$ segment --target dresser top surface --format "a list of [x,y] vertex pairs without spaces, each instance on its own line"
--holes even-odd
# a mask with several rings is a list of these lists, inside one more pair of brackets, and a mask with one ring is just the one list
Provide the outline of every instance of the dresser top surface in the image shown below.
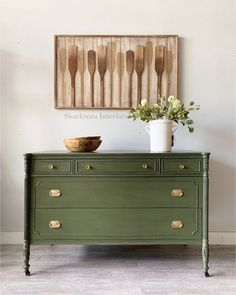
[[151,152],[147,150],[97,150],[99,151],[91,152],[79,152],[57,151],[45,151],[29,153],[26,153],[25,156],[43,156],[48,157],[52,156],[61,157],[74,157],[87,156],[91,157],[108,156],[148,156],[153,157],[151,156],[168,157],[198,157],[209,156],[210,154],[209,152],[189,151],[183,151],[161,152]]

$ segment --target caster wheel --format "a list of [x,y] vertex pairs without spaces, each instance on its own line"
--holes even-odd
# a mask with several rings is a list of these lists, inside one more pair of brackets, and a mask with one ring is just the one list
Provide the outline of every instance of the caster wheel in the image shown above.
[[205,272],[205,277],[209,277],[210,276],[208,272]]
[[25,273],[26,276],[30,276],[30,271],[28,270],[26,270]]

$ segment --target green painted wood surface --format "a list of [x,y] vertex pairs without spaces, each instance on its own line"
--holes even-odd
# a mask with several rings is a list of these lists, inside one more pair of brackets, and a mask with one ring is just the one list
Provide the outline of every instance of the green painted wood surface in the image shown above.
[[[169,177],[160,179],[155,177],[136,179],[135,178],[129,179],[120,177],[92,179],[88,177],[84,179],[67,178],[66,180],[61,178],[45,179],[37,178],[34,182],[34,186],[32,198],[32,208],[73,208],[77,207],[104,208],[108,207],[112,208],[121,207],[125,208],[130,207],[197,207],[201,206],[198,196],[201,189],[201,181],[197,178],[187,178],[177,179]],[[173,197],[171,193],[173,189],[181,189],[184,195],[180,197]],[[58,197],[50,197],[49,192],[53,189],[58,189],[62,194]]]
[[[201,211],[197,209],[169,208],[162,209],[160,208],[140,208],[132,209],[128,208],[116,209],[90,209],[36,209],[34,218],[35,222],[34,227],[34,234],[39,236],[39,238],[55,237],[55,239],[63,239],[72,238],[76,236],[81,239],[85,238],[120,237],[127,237],[136,238],[163,235],[167,237],[178,237],[192,239],[198,239],[201,237],[200,214]],[[61,224],[61,228],[53,229],[49,228],[49,222],[52,220],[59,220]],[[181,220],[184,226],[179,229],[173,229],[170,224],[174,220]]]
[[[202,170],[202,165],[201,160],[196,159],[192,160],[191,160],[183,158],[181,159],[164,159],[162,162],[162,171],[164,174],[173,173],[173,172],[177,174],[175,175],[181,174],[196,173],[200,173]],[[179,168],[181,167],[182,164],[184,167],[183,169]]]
[[[58,160],[53,158],[49,160],[39,160],[33,161],[32,166],[32,173],[35,174],[43,174],[54,175],[67,174],[71,174],[72,172],[72,162],[68,160]],[[49,165],[53,165],[53,169],[49,169]]]
[[75,236],[70,239],[69,238],[65,239],[55,239],[52,235],[46,239],[38,239],[35,235],[33,240],[30,241],[31,245],[61,245],[164,245],[162,246],[169,245],[201,245],[201,239],[184,239],[179,236],[170,237],[166,236],[159,236],[146,237],[133,238],[127,237],[121,238],[123,237],[110,238],[112,237],[106,238],[89,238],[87,237],[79,240],[77,236]]
[[[145,159],[131,160],[115,159],[107,160],[108,159],[98,160],[90,159],[84,160],[80,160],[76,161],[76,173],[81,174],[89,175],[94,174],[103,174],[101,175],[108,174],[108,175],[115,174],[138,174],[147,175],[159,173],[160,167],[159,161],[152,160],[143,158]],[[86,169],[89,165],[90,169]]]

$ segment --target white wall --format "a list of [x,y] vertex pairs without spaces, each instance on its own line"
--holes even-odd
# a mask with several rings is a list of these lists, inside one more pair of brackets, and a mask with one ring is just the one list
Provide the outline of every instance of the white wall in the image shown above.
[[148,149],[148,137],[144,130],[144,124],[124,119],[101,119],[99,115],[110,114],[127,114],[127,112],[96,111],[70,111],[71,114],[84,115],[97,115],[97,119],[79,119],[69,120],[64,118],[65,111],[55,110],[53,106],[53,86],[54,80],[53,66],[54,62],[53,34],[177,34],[181,37],[180,44],[180,96],[187,102],[193,97],[201,106],[201,110],[194,114],[196,132],[192,135],[180,127],[176,135],[176,149],[207,151],[211,151],[210,176],[210,230],[220,232],[235,232],[235,188],[234,184],[236,167],[235,154],[236,147],[235,140],[235,58],[234,43],[235,33],[234,29],[235,9],[233,5],[235,1],[209,0],[148,0],[144,1],[132,0],[85,0],[54,1],[42,0],[38,1],[26,0],[2,0],[0,14],[2,33],[1,43],[2,125],[1,129],[2,143],[2,183],[1,187],[2,205],[2,232],[23,232],[23,153],[42,150],[63,149],[62,139],[67,137],[91,134],[101,134],[103,139],[102,149]]

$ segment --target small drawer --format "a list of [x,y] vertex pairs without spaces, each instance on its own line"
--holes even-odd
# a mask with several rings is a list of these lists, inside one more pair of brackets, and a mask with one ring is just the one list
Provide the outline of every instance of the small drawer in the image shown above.
[[76,161],[76,173],[78,174],[95,175],[93,174],[104,175],[114,175],[118,174],[129,175],[148,175],[157,173],[159,171],[159,167],[158,162],[149,159],[129,160],[91,160],[90,159],[86,160]]
[[199,173],[202,171],[201,164],[201,160],[199,159],[163,159],[162,162],[162,173],[166,174],[179,173],[177,174],[195,173]]
[[56,160],[50,159],[52,160],[39,160],[33,161],[32,166],[32,173],[35,174],[59,175],[70,174],[72,174],[72,163],[71,161],[61,160]]

